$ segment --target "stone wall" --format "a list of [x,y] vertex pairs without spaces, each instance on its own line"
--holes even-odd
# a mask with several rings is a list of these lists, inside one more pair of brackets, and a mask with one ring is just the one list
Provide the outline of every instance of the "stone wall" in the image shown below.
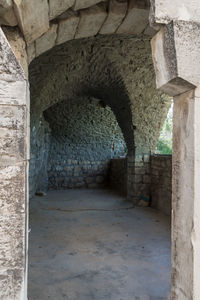
[[[106,106],[110,107],[114,114],[121,129],[127,146],[128,154],[128,172],[127,176],[128,180],[128,189],[129,199],[137,202],[142,194],[149,198],[149,181],[147,177],[149,170],[149,154],[156,146],[160,131],[170,104],[169,98],[155,89],[155,83],[149,38],[143,36],[137,37],[123,35],[118,37],[113,36],[105,37],[101,36],[93,38],[71,41],[57,47],[35,59],[30,65],[31,101],[32,128],[37,127],[42,117],[43,113],[58,103],[72,99],[88,97],[98,99],[101,106]],[[101,159],[92,158],[91,161],[101,161]],[[143,176],[141,181],[139,181],[139,176]],[[140,174],[138,174],[138,168],[140,168]],[[82,142],[79,146],[81,151]],[[78,114],[75,118],[79,119]]]
[[31,161],[30,175],[31,187],[31,195],[36,190],[47,190],[47,187],[51,189],[70,188],[78,188],[83,187],[92,188],[105,186],[108,182],[108,175],[110,164],[110,159],[112,158],[126,155],[126,146],[123,135],[112,110],[107,106],[101,104],[101,100],[85,97],[78,97],[70,100],[66,100],[54,105],[45,111],[43,116],[37,124],[33,122],[32,126]]
[[151,205],[152,207],[157,209],[168,215],[171,215],[172,190],[172,156],[170,155],[155,155],[151,156]]

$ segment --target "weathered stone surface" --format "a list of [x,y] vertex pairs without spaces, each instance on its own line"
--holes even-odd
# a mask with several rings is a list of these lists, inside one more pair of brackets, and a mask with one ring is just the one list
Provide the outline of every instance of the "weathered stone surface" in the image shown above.
[[37,1],[36,5],[35,1],[29,0],[14,0],[14,5],[15,13],[17,17],[19,25],[24,35],[26,42],[29,44],[33,41],[39,37],[48,30],[49,26],[49,18],[48,13],[49,9],[47,0],[43,0]]
[[102,27],[100,31],[100,34],[110,34],[114,33],[122,22],[125,16],[127,9],[127,5],[128,7],[127,1],[124,1],[120,2],[116,0],[111,0],[109,4],[109,9],[108,16]]
[[49,0],[49,8],[50,20],[51,20],[60,15],[67,10],[73,6],[76,0]]
[[149,12],[148,7],[145,6],[145,3],[144,5],[140,5],[140,1],[139,0],[135,1],[136,0],[131,0],[129,3],[128,11],[126,16],[123,22],[119,28],[118,27],[117,33],[121,34],[122,33],[126,33],[133,34],[137,35],[143,32],[147,25],[149,21],[148,19],[149,15]]
[[50,49],[54,47],[57,35],[57,26],[59,25],[52,23],[49,29],[49,30],[40,37],[37,39],[36,39],[35,43],[36,57]]
[[27,85],[23,82],[25,81],[14,81],[12,82],[0,81],[0,106],[1,104],[6,105],[26,105],[27,103]]
[[7,165],[15,163],[26,159],[26,146],[25,142],[26,134],[26,111],[24,106],[15,106],[1,105],[0,116],[0,165]]
[[4,27],[2,28],[7,39],[17,59],[25,73],[27,78],[28,78],[28,62],[26,48],[26,44],[22,35],[19,29],[17,28]]
[[199,186],[200,170],[199,166],[200,164],[200,124],[199,120],[200,110],[200,99],[195,97],[195,91],[190,91],[178,96],[174,98],[174,116],[173,139],[173,161],[172,204],[172,284],[171,299],[177,300],[182,299],[198,299],[200,294],[200,245],[199,241],[200,233],[200,220],[199,216],[200,208],[200,184]]
[[5,269],[0,269],[0,298],[3,300],[17,300],[26,299],[26,295],[25,290],[26,290],[25,286],[24,273],[24,269],[16,268],[11,269],[9,268],[7,269],[3,268]]
[[81,38],[92,36],[96,35],[99,31],[105,20],[107,16],[107,13],[105,7],[102,5],[97,5],[85,10],[80,11],[80,19],[77,31],[75,37],[76,39]]
[[179,0],[174,1],[168,0],[151,0],[152,9],[151,14],[151,21],[152,25],[155,24],[167,24],[172,20],[182,20],[187,21],[200,22],[200,9],[199,0],[193,0],[189,1],[187,0],[183,0],[179,1]]
[[58,34],[56,42],[56,44],[60,44],[73,39],[75,35],[76,31],[79,21],[79,16],[71,10],[68,10],[67,12],[63,14],[59,17]]
[[25,208],[26,186],[26,166],[24,163],[20,163],[20,164],[9,166],[0,167],[0,201],[1,217],[11,216],[17,216],[18,214],[25,213]]
[[[27,152],[28,147],[26,145],[28,134],[28,113],[29,105],[27,89],[27,82],[24,72],[18,62],[2,30],[0,30],[0,127],[0,207],[1,211],[0,222],[0,298],[7,300],[20,300],[26,298],[25,288],[24,283],[26,275],[25,267],[26,254],[25,247],[27,230],[25,224],[28,221],[25,213],[27,194],[27,161],[28,157]],[[15,34],[13,40],[11,39],[15,46]]]
[[198,37],[198,33],[200,29],[200,25],[199,24],[182,21],[175,21],[167,25],[160,30],[152,40],[152,50],[154,65],[156,73],[156,77],[157,87],[161,89],[170,95],[174,96],[192,89],[200,83],[200,75],[199,71],[200,67],[199,55],[200,49],[200,40]]
[[17,19],[15,15],[13,7],[13,3],[12,0],[2,0],[0,4],[0,24],[3,25],[16,26],[17,24]]
[[0,53],[0,80],[4,80],[10,82],[10,81],[23,80],[25,79],[25,74],[19,63],[14,54],[1,28],[0,30],[0,43],[1,49],[3,49]]
[[[16,268],[23,268],[24,262],[25,257],[24,256],[25,244],[24,246],[25,238],[25,215],[24,213],[22,214],[18,214],[18,215],[14,217],[10,215],[6,217],[0,217],[0,237],[1,235],[0,241],[1,239],[0,248],[0,264],[1,268],[7,268],[5,267],[11,268],[15,267]],[[15,198],[13,198],[14,202]]]
[[90,7],[102,1],[103,0],[76,0],[75,3],[74,7],[73,8],[74,10],[78,10]]

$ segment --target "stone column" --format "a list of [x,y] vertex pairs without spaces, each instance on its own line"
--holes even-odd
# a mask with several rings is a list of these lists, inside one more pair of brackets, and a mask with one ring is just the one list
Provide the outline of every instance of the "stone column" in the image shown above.
[[0,30],[0,299],[9,300],[18,300],[27,299],[27,252],[28,232],[27,228],[28,220],[28,170],[29,148],[29,94],[28,83],[24,73],[9,45],[1,29]]
[[174,97],[174,115],[172,176],[173,178],[172,195],[172,272],[171,300],[196,300],[200,299],[200,183],[200,95],[199,91],[200,79],[200,8],[199,1],[176,0],[175,2],[158,0],[152,0],[152,14],[150,17],[152,24],[159,31],[152,40],[152,52],[156,75],[157,87]]
[[200,91],[196,89],[174,97],[174,117],[173,140],[173,177],[172,188],[173,192],[172,201],[172,282],[171,299],[175,300],[178,299],[193,299],[195,300],[200,299]]

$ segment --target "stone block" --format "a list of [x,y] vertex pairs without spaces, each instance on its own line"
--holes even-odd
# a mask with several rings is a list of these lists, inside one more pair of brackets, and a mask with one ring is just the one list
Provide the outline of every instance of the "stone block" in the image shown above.
[[27,59],[26,44],[22,35],[19,29],[20,28],[16,28],[4,27],[3,30],[15,56],[20,64],[25,73],[27,78],[28,78],[28,66]]
[[14,269],[8,268],[6,269],[0,269],[0,299],[5,300],[14,300],[12,299],[19,300],[24,299],[25,290],[24,281],[24,269],[12,268]]
[[28,86],[27,86],[26,82],[22,81],[14,81],[8,82],[1,80],[0,81],[0,105],[26,105],[28,100],[27,99],[27,90]]
[[151,18],[150,18],[152,25],[155,24],[167,24],[172,20],[182,20],[187,21],[200,22],[200,9],[199,0],[191,0],[193,1],[183,0],[180,1],[178,0],[173,1],[169,0],[151,0],[152,9],[151,10]]
[[12,267],[18,268],[22,268],[24,267],[25,259],[25,234],[26,236],[25,229],[25,221],[26,217],[25,214],[20,214],[16,217],[9,216],[7,217],[0,217],[0,262],[1,268],[7,268],[5,267],[14,268]]
[[13,215],[17,215],[22,213],[25,212],[26,190],[26,164],[24,163],[20,163],[20,164],[9,166],[0,167],[0,203],[1,217],[3,217]]
[[13,3],[12,0],[4,0],[2,5],[2,2],[1,1],[0,8],[0,25],[16,26],[17,24],[17,19],[15,15],[13,7]]
[[15,56],[11,47],[1,28],[0,29],[0,46],[3,52],[3,55],[1,55],[0,60],[0,80],[3,80],[11,82],[11,81],[24,80],[26,79],[25,73],[24,72]]
[[36,1],[28,0],[14,0],[14,7],[15,13],[17,17],[20,28],[24,35],[26,42],[29,44],[39,37],[47,31],[49,27],[49,17],[48,13],[49,13],[48,1],[46,0],[37,1],[37,6],[35,2]]
[[21,161],[27,158],[27,149],[25,141],[26,137],[27,129],[24,125],[26,122],[26,113],[25,106],[12,106],[2,105],[0,111],[0,165],[8,165],[13,164],[18,161]]
[[70,10],[58,17],[59,22],[58,29],[58,34],[56,42],[57,46],[58,45],[70,40],[74,39],[77,27],[79,22],[79,18],[77,14],[71,10]]
[[51,20],[62,14],[62,13],[66,11],[73,6],[76,0],[49,0],[49,14],[50,20]]
[[115,32],[122,22],[125,16],[127,9],[127,1],[124,1],[120,2],[116,0],[111,0],[109,4],[109,9],[108,16],[102,27],[100,31],[100,34],[110,34],[115,33]]
[[57,35],[57,24],[51,24],[51,25],[47,32],[45,33],[35,41],[36,57],[54,47],[56,41]]
[[98,3],[102,1],[103,0],[76,0],[75,3],[74,7],[73,8],[74,10],[78,10],[87,8],[93,6]]
[[81,38],[89,37],[91,36],[95,36],[99,31],[105,20],[107,16],[107,13],[105,7],[102,5],[97,5],[92,7],[87,10],[84,10],[80,11],[80,19],[77,31],[75,37],[76,39]]
[[123,22],[120,26],[117,31],[117,33],[121,34],[125,33],[126,34],[132,34],[136,35],[140,34],[144,31],[147,26],[149,22],[149,11],[148,7],[145,7],[145,4],[142,8],[139,0],[135,1],[136,0],[130,0],[129,4],[128,11],[125,18]]
[[152,40],[152,53],[155,71],[156,71],[156,81],[157,87],[172,96],[178,95],[195,88],[200,83],[200,72],[199,74],[200,64],[199,56],[200,48],[200,37],[199,39],[200,24],[181,21],[174,21],[164,27],[156,34]]

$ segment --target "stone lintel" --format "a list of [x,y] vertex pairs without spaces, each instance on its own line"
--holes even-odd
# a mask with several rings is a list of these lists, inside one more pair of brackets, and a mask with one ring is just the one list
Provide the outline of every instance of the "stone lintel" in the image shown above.
[[200,82],[200,40],[199,36],[200,28],[200,24],[183,21],[174,21],[162,27],[160,31],[155,35],[151,42],[153,59],[156,76],[157,87],[172,96],[180,94],[195,88]]
[[200,24],[200,4],[199,0],[190,0],[192,1],[184,0],[174,0],[176,1],[168,0],[149,0],[151,1],[151,5],[150,20],[151,26],[158,28],[160,23],[161,24],[167,24],[171,22],[173,20],[180,20],[194,22],[199,22]]
[[79,38],[83,38],[96,35],[98,33],[102,26],[107,16],[107,14],[106,9],[104,5],[96,5],[84,10],[81,10],[80,13],[80,19],[79,23],[75,37],[75,39]]

